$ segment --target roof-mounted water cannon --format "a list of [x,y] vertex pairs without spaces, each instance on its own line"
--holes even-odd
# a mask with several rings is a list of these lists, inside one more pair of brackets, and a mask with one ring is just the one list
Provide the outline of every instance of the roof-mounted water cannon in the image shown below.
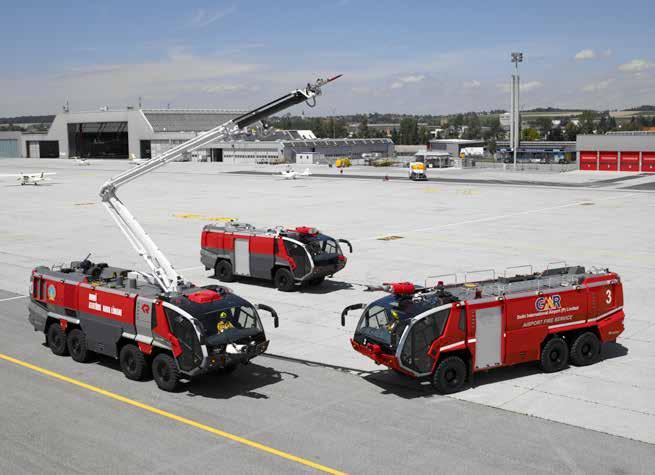
[[413,295],[418,289],[413,283],[409,282],[398,282],[394,283],[384,283],[380,286],[376,286],[368,285],[366,288],[367,291],[382,291],[394,294],[395,295]]

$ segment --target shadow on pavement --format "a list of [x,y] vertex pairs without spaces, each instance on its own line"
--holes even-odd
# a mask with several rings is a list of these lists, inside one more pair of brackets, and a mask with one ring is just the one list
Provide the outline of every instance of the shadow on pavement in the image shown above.
[[254,399],[268,399],[267,395],[257,392],[260,388],[281,382],[285,377],[293,379],[299,378],[297,374],[279,371],[272,368],[251,363],[245,366],[240,366],[233,372],[228,374],[222,373],[212,373],[204,375],[185,384],[181,385],[180,392],[187,392],[190,397],[198,396],[217,399],[229,399],[236,396],[248,397]]
[[[417,380],[397,373],[391,370],[384,370],[364,375],[362,378],[384,390],[383,394],[393,394],[408,399],[437,395],[428,380]],[[523,364],[494,369],[486,372],[481,372],[474,374],[472,383],[467,388],[473,389],[489,384],[521,378],[542,373],[538,362],[529,362]],[[602,345],[600,362],[628,355],[628,348],[618,343],[610,342]],[[568,367],[562,371],[565,375]]]

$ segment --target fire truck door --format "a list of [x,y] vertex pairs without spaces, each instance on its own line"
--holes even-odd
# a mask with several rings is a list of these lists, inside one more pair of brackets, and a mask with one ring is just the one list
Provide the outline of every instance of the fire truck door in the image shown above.
[[246,276],[250,276],[250,264],[249,239],[235,239],[234,244],[234,256],[235,262],[234,269],[236,274]]
[[482,369],[499,365],[502,361],[501,346],[502,328],[502,308],[498,306],[489,308],[479,309],[475,310],[476,326],[475,369]]
[[146,299],[138,296],[136,304],[135,319],[135,326],[136,334],[142,337],[152,338],[152,318],[154,307],[154,302],[150,299]]

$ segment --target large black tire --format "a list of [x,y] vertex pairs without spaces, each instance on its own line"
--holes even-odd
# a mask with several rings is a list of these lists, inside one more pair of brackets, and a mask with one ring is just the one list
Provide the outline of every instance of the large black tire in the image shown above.
[[315,287],[320,285],[324,282],[325,278],[324,275],[323,277],[319,277],[311,279],[309,279],[306,283],[307,286],[311,287]]
[[462,358],[458,356],[450,356],[443,359],[437,366],[432,376],[432,385],[440,394],[451,394],[460,391],[466,383],[467,373],[467,368],[466,364]]
[[180,378],[180,372],[174,359],[169,355],[165,353],[159,353],[154,359],[152,365],[153,378],[160,389],[171,392],[177,388]]
[[288,292],[294,290],[294,278],[291,272],[286,268],[278,268],[274,276],[274,284],[277,289],[281,291]]
[[47,333],[47,342],[53,354],[60,356],[65,356],[69,355],[68,350],[66,334],[58,322],[52,322],[48,328]]
[[576,337],[572,345],[571,344],[570,357],[571,363],[577,366],[583,366],[590,365],[597,362],[600,356],[601,343],[597,336],[591,332],[585,332]]
[[75,328],[68,333],[67,340],[67,348],[73,360],[82,363],[88,362],[91,356],[91,351],[87,348],[85,335],[83,331],[77,328]]
[[544,372],[550,373],[559,371],[563,369],[567,366],[569,357],[569,349],[565,341],[560,337],[552,337],[544,346],[542,350],[540,359],[541,367]]
[[233,272],[233,268],[230,262],[226,260],[220,260],[216,263],[215,270],[215,275],[220,281],[225,282],[235,282],[235,277]]
[[119,361],[121,369],[126,377],[131,380],[140,381],[144,379],[148,372],[148,365],[145,356],[135,344],[126,344],[121,349],[119,356]]

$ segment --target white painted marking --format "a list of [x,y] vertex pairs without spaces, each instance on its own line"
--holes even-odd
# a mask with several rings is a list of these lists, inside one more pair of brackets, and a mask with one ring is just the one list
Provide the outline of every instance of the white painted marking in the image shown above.
[[460,341],[458,342],[441,347],[441,351],[447,350],[452,348],[456,347],[465,343],[464,341]]
[[0,299],[0,302],[10,301],[13,300],[25,298],[27,297],[26,295],[22,295],[20,296],[16,296],[3,299]]

